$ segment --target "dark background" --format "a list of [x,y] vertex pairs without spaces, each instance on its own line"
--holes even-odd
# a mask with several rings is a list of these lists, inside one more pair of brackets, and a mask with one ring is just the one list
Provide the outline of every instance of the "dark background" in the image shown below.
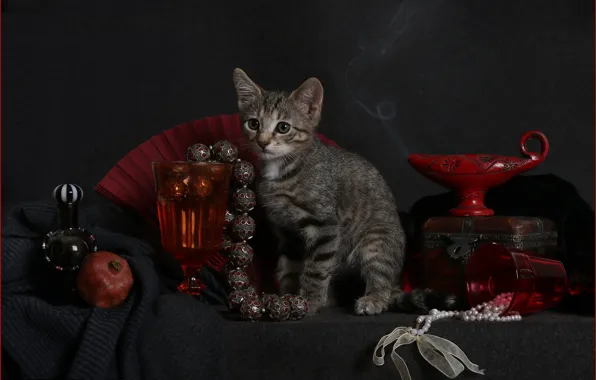
[[49,198],[54,185],[68,181],[78,183],[88,192],[124,154],[150,137],[180,123],[222,113],[236,113],[235,94],[232,83],[232,68],[240,67],[265,88],[293,89],[309,76],[319,76],[326,89],[322,132],[345,148],[355,151],[372,161],[388,179],[404,211],[419,197],[443,190],[419,175],[405,161],[409,153],[479,153],[518,155],[520,136],[530,129],[540,129],[551,139],[551,154],[533,173],[553,173],[575,184],[583,198],[593,206],[594,178],[594,9],[593,0],[499,0],[406,0],[199,1],[195,0],[126,1],[5,0],[2,7],[2,195],[5,203]]

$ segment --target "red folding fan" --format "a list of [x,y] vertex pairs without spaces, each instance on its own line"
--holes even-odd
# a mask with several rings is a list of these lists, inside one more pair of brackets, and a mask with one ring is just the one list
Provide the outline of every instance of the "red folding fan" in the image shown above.
[[[239,158],[249,161],[258,171],[258,158],[249,149],[243,136],[241,121],[238,114],[209,117],[179,125],[149,139],[132,150],[113,167],[95,187],[95,191],[119,206],[130,209],[157,222],[156,198],[152,162],[159,161],[174,161],[185,160],[185,155],[188,147],[196,143],[211,145],[220,140],[226,140],[235,145],[239,151]],[[219,270],[225,261],[217,254],[210,262],[212,268]],[[335,142],[319,134],[320,139],[327,145],[338,146]]]

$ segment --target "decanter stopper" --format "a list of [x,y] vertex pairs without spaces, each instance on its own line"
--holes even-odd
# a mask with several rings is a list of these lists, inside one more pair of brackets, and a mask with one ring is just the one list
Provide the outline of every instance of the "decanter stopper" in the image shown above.
[[78,205],[83,197],[83,191],[80,186],[73,184],[61,184],[54,188],[53,195],[58,204],[59,214],[59,228],[48,233],[45,237],[42,246],[46,261],[55,269],[59,271],[75,272],[79,269],[83,260],[88,253],[97,251],[95,239],[88,231],[78,227]]

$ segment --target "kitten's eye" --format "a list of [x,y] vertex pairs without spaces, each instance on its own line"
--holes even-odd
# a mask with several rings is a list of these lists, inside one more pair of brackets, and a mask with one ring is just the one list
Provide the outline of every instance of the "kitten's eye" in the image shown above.
[[284,134],[289,132],[291,128],[291,126],[287,123],[283,122],[279,122],[276,127],[276,132],[280,134]]
[[246,123],[247,127],[252,130],[256,130],[255,131],[259,129],[260,125],[259,121],[256,119],[250,119],[246,121]]

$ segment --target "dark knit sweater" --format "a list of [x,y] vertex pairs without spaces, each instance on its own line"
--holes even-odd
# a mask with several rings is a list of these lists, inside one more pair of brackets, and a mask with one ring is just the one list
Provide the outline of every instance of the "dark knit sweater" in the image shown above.
[[[99,226],[103,216],[97,209],[81,211],[80,225],[95,235],[100,249],[117,253],[128,260],[135,278],[135,284],[129,298],[119,307],[108,310],[74,305],[54,306],[41,296],[44,285],[42,280],[45,268],[40,245],[44,234],[57,227],[57,213],[54,204],[33,203],[13,209],[7,216],[2,228],[2,379],[78,379],[93,380],[116,379],[180,379],[213,377],[211,365],[217,356],[217,346],[215,342],[221,319],[210,307],[188,296],[172,293],[169,289],[177,282],[176,263],[158,264],[161,269],[171,266],[170,274],[160,278],[155,265],[155,252],[150,244],[138,238],[109,231]],[[180,366],[175,360],[180,352],[198,359]],[[194,326],[193,331],[185,331],[183,326]],[[196,320],[204,321],[197,329]]]

